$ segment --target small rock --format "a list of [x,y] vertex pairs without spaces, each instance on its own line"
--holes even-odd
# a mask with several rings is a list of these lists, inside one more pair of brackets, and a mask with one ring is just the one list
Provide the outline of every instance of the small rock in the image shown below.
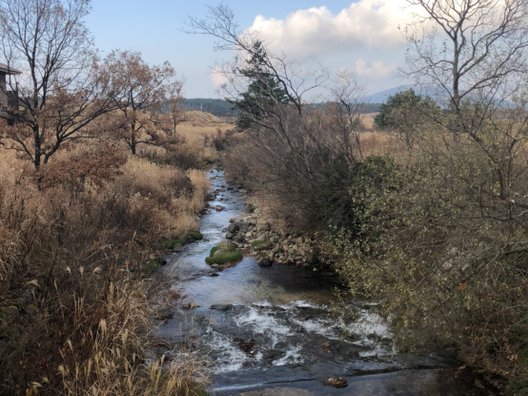
[[173,312],[168,310],[164,310],[164,311],[158,313],[157,317],[156,318],[161,321],[171,320],[174,314]]
[[343,388],[347,386],[348,384],[347,380],[345,378],[339,377],[330,377],[325,380],[325,385],[332,386],[338,388]]
[[240,349],[246,353],[250,355],[254,355],[255,353],[255,347],[256,343],[254,339],[244,340],[238,337],[234,339]]
[[225,237],[227,238],[225,239],[231,240],[229,239],[233,239],[234,235],[233,233],[229,232],[227,232]]
[[222,211],[226,208],[225,207],[221,205],[217,205],[213,208],[218,212]]
[[209,309],[220,311],[226,311],[232,308],[232,304],[214,304],[209,307]]
[[208,276],[213,277],[218,277],[219,275],[219,273],[215,272],[211,272],[213,273],[209,273]]
[[183,308],[187,310],[191,310],[196,308],[200,306],[192,302],[189,302],[189,303],[183,306]]
[[271,363],[274,360],[280,357],[281,355],[281,353],[279,351],[275,350],[269,350],[265,352],[263,358],[267,361]]

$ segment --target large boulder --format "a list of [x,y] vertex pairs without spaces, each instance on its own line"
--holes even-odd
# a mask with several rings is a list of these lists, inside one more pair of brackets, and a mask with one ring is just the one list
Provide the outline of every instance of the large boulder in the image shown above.
[[226,311],[232,308],[232,304],[214,304],[209,307],[209,309],[213,310],[222,311]]
[[269,258],[264,258],[258,261],[258,265],[261,267],[271,267],[273,264],[273,260],[268,257]]
[[240,229],[240,225],[236,223],[231,223],[228,227],[228,232],[232,234],[233,234],[237,233]]

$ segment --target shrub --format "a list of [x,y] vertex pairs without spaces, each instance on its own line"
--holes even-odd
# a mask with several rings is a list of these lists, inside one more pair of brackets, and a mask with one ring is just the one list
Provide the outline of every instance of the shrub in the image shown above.
[[375,238],[377,233],[374,233],[372,227],[387,209],[380,205],[375,205],[385,196],[398,187],[397,167],[391,159],[386,157],[369,157],[365,161],[348,164],[343,159],[335,158],[333,163],[326,169],[320,169],[319,188],[313,192],[313,204],[314,211],[313,216],[319,224],[345,230],[356,241]]
[[[338,263],[338,270],[355,296],[380,301],[391,320],[401,349],[455,348],[460,359],[466,364],[488,373],[487,377],[498,389],[505,391],[504,383],[496,378],[508,379],[511,385],[521,389],[523,380],[528,374],[527,312],[525,303],[528,299],[528,280],[525,263],[528,258],[525,246],[528,239],[525,205],[517,200],[528,195],[528,175],[522,157],[509,157],[510,162],[490,161],[490,157],[508,156],[509,136],[501,133],[504,125],[498,130],[483,130],[479,142],[467,137],[441,136],[446,150],[438,150],[435,145],[434,131],[424,136],[409,165],[399,171],[399,188],[388,191],[388,195],[370,195],[368,202],[372,215],[368,219],[367,232],[376,236],[359,241],[344,228],[330,235],[333,257]],[[510,184],[501,186],[500,179],[507,173]],[[507,200],[504,196],[520,198]],[[487,151],[481,151],[484,143]]]
[[386,103],[381,105],[378,114],[374,117],[374,122],[377,127],[381,129],[402,130],[409,129],[414,125],[421,129],[426,121],[433,119],[434,112],[440,112],[439,108],[431,98],[422,96],[415,93],[413,89],[394,94],[387,99]]

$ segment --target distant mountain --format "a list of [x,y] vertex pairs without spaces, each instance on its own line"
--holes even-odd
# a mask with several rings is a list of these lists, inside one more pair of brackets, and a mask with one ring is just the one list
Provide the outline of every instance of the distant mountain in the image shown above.
[[440,87],[430,86],[416,86],[409,84],[401,85],[385,90],[370,94],[365,97],[365,103],[377,103],[375,104],[385,103],[389,97],[402,92],[412,89],[414,90],[416,94],[423,96],[428,96],[436,100],[437,102],[446,99],[446,94],[444,90]]
[[414,87],[411,85],[402,85],[385,90],[373,93],[365,96],[365,103],[385,103],[389,97],[394,95],[408,90]]

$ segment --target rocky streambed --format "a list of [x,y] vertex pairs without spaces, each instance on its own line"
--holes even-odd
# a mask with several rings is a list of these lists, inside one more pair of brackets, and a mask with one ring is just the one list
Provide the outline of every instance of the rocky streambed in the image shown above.
[[[208,393],[220,395],[323,395],[332,394],[355,395],[462,395],[468,392],[455,378],[454,361],[440,354],[413,355],[396,353],[390,330],[382,317],[377,314],[375,305],[349,301],[347,318],[336,314],[331,310],[335,280],[332,275],[312,264],[309,259],[314,255],[313,243],[297,235],[278,235],[254,213],[247,211],[245,192],[227,185],[222,170],[210,171],[214,195],[208,211],[202,218],[200,230],[204,238],[185,247],[183,251],[169,256],[165,269],[173,278],[172,290],[182,296],[177,306],[159,328],[159,336],[191,347],[209,358],[211,363],[212,383]],[[221,271],[206,264],[205,259],[213,247],[227,238],[241,245],[246,254],[242,262]],[[298,265],[281,264],[288,262]]]

